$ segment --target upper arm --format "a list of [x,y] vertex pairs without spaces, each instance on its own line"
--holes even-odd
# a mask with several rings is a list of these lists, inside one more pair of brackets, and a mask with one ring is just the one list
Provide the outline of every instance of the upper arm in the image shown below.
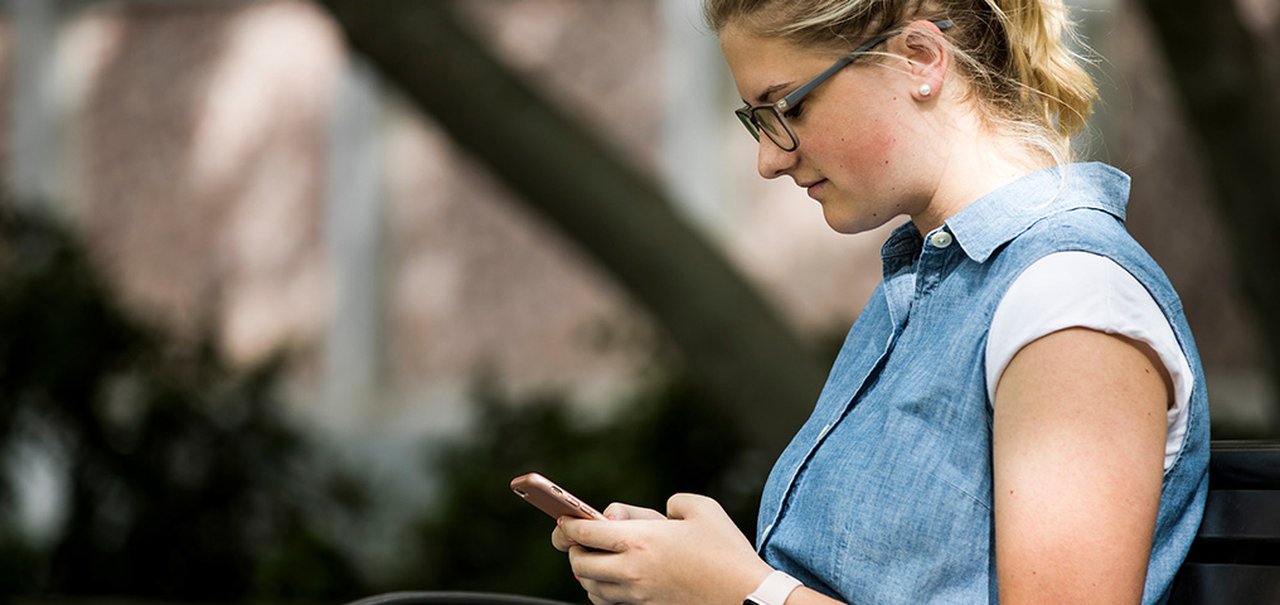
[[996,563],[1002,603],[1138,603],[1141,598],[1160,497],[1169,387],[1158,360],[1146,345],[1100,332],[1078,328],[1058,331],[1032,342],[1015,355],[1000,380],[996,393],[993,427],[993,454]]

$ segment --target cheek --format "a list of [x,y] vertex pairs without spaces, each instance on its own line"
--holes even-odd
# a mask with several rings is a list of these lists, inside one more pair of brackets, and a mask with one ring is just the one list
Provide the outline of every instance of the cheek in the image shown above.
[[882,121],[874,120],[840,131],[843,133],[832,141],[835,146],[831,151],[839,166],[845,171],[864,178],[875,174],[888,168],[891,159],[898,144],[897,136],[894,129]]

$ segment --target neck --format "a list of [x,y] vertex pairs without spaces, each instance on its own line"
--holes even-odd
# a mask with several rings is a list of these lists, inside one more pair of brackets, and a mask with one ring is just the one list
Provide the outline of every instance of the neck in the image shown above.
[[993,135],[976,128],[962,136],[953,137],[951,145],[944,157],[938,179],[930,200],[919,212],[911,215],[912,220],[923,236],[941,226],[946,220],[977,200],[998,188],[1023,176],[1051,166],[1055,163],[1044,154],[1029,149],[1018,140],[1008,136]]

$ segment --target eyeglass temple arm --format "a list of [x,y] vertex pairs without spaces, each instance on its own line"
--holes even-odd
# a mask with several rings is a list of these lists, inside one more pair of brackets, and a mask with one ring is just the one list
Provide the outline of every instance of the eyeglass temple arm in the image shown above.
[[870,46],[863,46],[838,61],[826,70],[804,85],[788,94],[774,104],[778,112],[787,112],[791,106],[805,96],[811,91],[833,75],[851,63],[863,51]]
[[[788,94],[774,104],[778,111],[784,112],[831,76],[845,67],[859,56],[897,34],[882,34],[855,49],[843,58],[804,85]],[[941,30],[945,30],[954,26],[954,22],[950,18],[930,21]]]

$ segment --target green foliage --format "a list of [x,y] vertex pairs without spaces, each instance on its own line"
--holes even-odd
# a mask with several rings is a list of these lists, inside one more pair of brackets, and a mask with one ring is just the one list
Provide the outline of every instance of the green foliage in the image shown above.
[[[280,416],[273,388],[282,365],[278,359],[245,373],[228,368],[206,336],[190,347],[174,346],[172,339],[132,318],[110,296],[72,237],[52,221],[10,213],[0,217],[0,446],[0,456],[11,457],[18,444],[35,447],[65,464],[69,506],[65,525],[51,549],[39,551],[10,538],[13,524],[6,516],[0,522],[0,595],[37,592],[195,600],[261,599],[274,601],[355,596],[366,590],[351,564],[310,521],[324,515],[357,512],[330,493],[331,473],[318,461],[310,444]],[[0,476],[0,504],[12,503],[12,477]]]
[[[601,508],[616,500],[663,510],[667,496],[683,490],[717,498],[750,536],[759,493],[770,459],[750,446],[731,421],[686,379],[662,383],[618,406],[621,411],[608,420],[585,421],[554,396],[516,402],[491,385],[477,390],[478,422],[470,437],[434,450],[427,461],[440,485],[432,510],[399,538],[400,581],[375,588],[360,576],[350,557],[320,528],[356,526],[372,500],[361,479],[337,474],[320,457],[320,448],[282,418],[275,388],[282,358],[246,372],[230,368],[205,336],[185,345],[131,317],[112,298],[73,237],[56,224],[33,217],[0,213],[0,550],[0,595],[53,594],[195,601],[334,602],[387,590],[475,590],[583,600],[564,557],[548,544],[554,522],[510,493],[510,478],[537,469]],[[12,458],[21,447],[45,452],[66,469],[66,521],[52,546],[25,545],[13,524]]]
[[549,538],[555,522],[513,495],[507,487],[511,478],[534,470],[542,473],[601,510],[614,500],[664,510],[667,497],[678,492],[702,493],[717,498],[750,537],[759,495],[769,460],[748,446],[729,419],[722,416],[689,381],[676,381],[655,388],[624,404],[620,413],[606,423],[586,423],[575,417],[570,407],[549,396],[523,402],[510,402],[493,388],[481,388],[479,424],[473,439],[446,447],[438,462],[443,493],[439,497],[439,509],[419,524],[415,535],[423,559],[406,570],[402,588],[484,590],[580,601],[584,598],[564,555],[551,548]]
[[31,548],[5,519],[0,519],[0,602],[4,602],[4,596],[8,594],[31,593],[37,588],[37,577],[35,573],[39,566],[39,555]]

